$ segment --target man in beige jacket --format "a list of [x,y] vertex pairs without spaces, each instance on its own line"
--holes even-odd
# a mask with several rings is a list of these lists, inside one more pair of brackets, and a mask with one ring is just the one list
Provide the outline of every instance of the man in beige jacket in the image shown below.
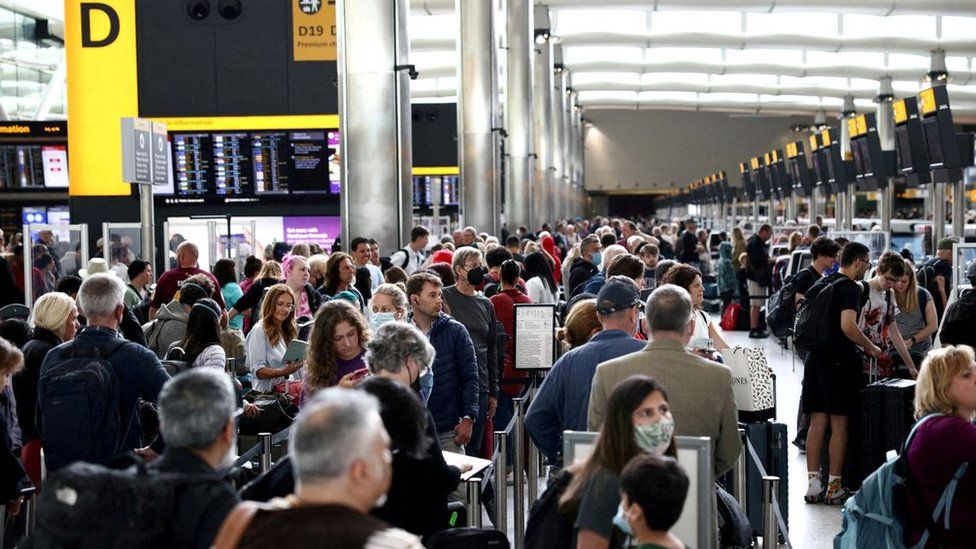
[[729,368],[686,351],[686,347],[694,331],[691,297],[683,288],[668,284],[657,288],[648,299],[645,311],[646,329],[650,332],[652,341],[642,350],[599,364],[592,384],[588,414],[588,429],[598,431],[603,422],[609,395],[618,384],[631,375],[640,374],[653,376],[666,390],[675,425],[675,434],[679,436],[706,436],[711,438],[714,458],[714,474],[719,476],[732,468],[742,449],[737,428],[737,411],[733,395],[731,373]]

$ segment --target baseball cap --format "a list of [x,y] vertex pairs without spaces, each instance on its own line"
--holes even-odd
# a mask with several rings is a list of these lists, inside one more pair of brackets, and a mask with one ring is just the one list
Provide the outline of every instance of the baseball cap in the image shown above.
[[938,241],[937,246],[937,250],[951,250],[954,244],[958,243],[957,239],[953,237],[947,237]]
[[597,311],[599,314],[606,315],[632,308],[641,304],[640,296],[636,283],[626,276],[617,275],[609,278],[600,290],[597,296]]

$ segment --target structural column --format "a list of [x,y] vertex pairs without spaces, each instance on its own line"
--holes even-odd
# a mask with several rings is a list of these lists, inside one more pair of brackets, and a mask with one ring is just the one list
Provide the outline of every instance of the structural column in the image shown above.
[[[844,96],[844,103],[842,115],[839,124],[839,141],[841,165],[839,169],[843,169],[844,162],[850,149],[850,134],[847,119],[854,116],[856,112],[854,108],[854,100],[852,95],[849,94]],[[852,179],[847,185],[844,203],[845,217],[844,230],[853,231],[855,224],[854,220],[856,216],[856,184]]]
[[[894,150],[895,146],[893,111],[893,93],[891,77],[883,77],[880,82],[879,93],[876,99],[878,106],[876,115],[878,133],[882,150],[887,151]],[[894,177],[889,177],[879,195],[878,207],[882,231],[889,234],[891,228],[891,223],[894,207],[895,190]]]
[[582,153],[582,135],[581,114],[578,105],[578,92],[574,90],[570,98],[570,102],[569,113],[570,117],[571,153],[571,168],[572,195],[571,207],[567,213],[567,217],[573,217],[579,214],[581,209],[581,199],[582,177],[581,169],[582,161],[581,157]]
[[533,69],[534,130],[536,161],[531,197],[531,206],[533,227],[538,227],[544,222],[551,222],[556,218],[553,208],[554,202],[553,197],[555,168],[553,164],[553,127],[552,123],[553,77],[553,47],[550,26],[549,11],[547,7],[538,4],[535,8],[535,63]]
[[[552,193],[554,200],[554,217],[558,219],[565,217],[566,206],[565,181],[565,145],[567,141],[562,121],[565,93],[568,81],[568,71],[560,64],[559,64],[554,67],[554,77],[551,122],[554,136],[553,157],[553,164],[554,168]],[[561,46],[557,45],[554,48],[554,63],[560,63],[561,59]]]
[[564,138],[563,145],[564,152],[563,161],[563,191],[566,197],[560,218],[566,218],[572,210],[573,192],[573,146],[574,140],[571,121],[572,107],[575,92],[571,87],[571,74],[564,68],[564,75],[566,87],[562,99],[562,107],[561,120]]
[[507,146],[508,160],[506,199],[506,215],[510,228],[516,228],[520,225],[527,225],[533,230],[538,229],[531,218],[531,190],[533,175],[533,109],[532,68],[534,53],[534,30],[532,4],[531,0],[507,0],[508,16],[506,35],[508,46],[507,56],[506,125],[508,132]]
[[462,225],[471,225],[491,234],[497,234],[499,217],[497,191],[499,182],[497,134],[493,131],[497,75],[494,42],[494,17],[491,2],[468,2],[457,0],[456,7],[459,23],[460,76],[458,80],[458,148],[460,163],[461,203]]
[[394,250],[400,247],[409,235],[412,222],[412,160],[411,119],[407,23],[409,0],[338,0],[337,8],[339,114],[341,127],[340,154],[342,169],[341,216],[343,244],[347,247],[353,237],[368,236],[376,239],[382,250]]

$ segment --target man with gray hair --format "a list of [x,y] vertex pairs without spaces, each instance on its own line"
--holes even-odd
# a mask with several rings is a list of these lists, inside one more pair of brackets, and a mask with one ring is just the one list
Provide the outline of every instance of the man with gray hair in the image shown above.
[[694,331],[694,321],[691,298],[687,291],[675,285],[666,284],[657,288],[649,297],[645,309],[645,327],[651,335],[651,340],[643,350],[600,364],[593,379],[589,402],[588,427],[591,431],[599,430],[605,418],[608,399],[614,388],[631,375],[640,374],[652,376],[666,389],[677,436],[705,436],[711,438],[714,458],[714,473],[716,477],[731,469],[742,450],[738,434],[737,411],[733,396],[731,371],[726,367],[686,351],[686,347]]
[[[86,317],[87,325],[74,339],[50,350],[41,366],[38,385],[40,425],[47,469],[52,471],[78,460],[105,464],[118,454],[143,446],[142,434],[138,411],[139,399],[155,402],[163,385],[169,378],[156,355],[144,347],[121,338],[119,328],[123,313],[124,286],[119,278],[110,274],[101,273],[90,276],[81,285],[77,299],[80,314]],[[94,387],[104,395],[84,394],[65,390],[73,379],[91,391],[93,387],[77,372],[88,372],[101,381]],[[114,408],[113,401],[118,403],[118,415],[109,412],[108,407]]]
[[167,446],[160,459],[153,463],[153,468],[162,473],[183,475],[192,480],[176,493],[175,513],[172,519],[172,538],[167,542],[172,546],[205,549],[211,546],[225,518],[239,501],[236,492],[218,476],[217,470],[230,465],[236,457],[236,436],[234,420],[237,407],[233,386],[229,377],[226,373],[207,368],[197,368],[186,371],[166,382],[159,396],[160,429]]
[[367,344],[366,359],[370,372],[374,375],[394,379],[413,389],[420,395],[419,379],[429,372],[433,363],[435,354],[434,348],[423,333],[413,325],[400,322],[389,322],[379,327]]
[[289,454],[294,467],[295,493],[271,506],[245,501],[232,511],[216,540],[215,547],[349,547],[422,549],[419,538],[369,515],[369,511],[383,503],[392,479],[390,439],[381,420],[378,401],[368,393],[338,388],[330,388],[319,392],[307,402],[291,428]]

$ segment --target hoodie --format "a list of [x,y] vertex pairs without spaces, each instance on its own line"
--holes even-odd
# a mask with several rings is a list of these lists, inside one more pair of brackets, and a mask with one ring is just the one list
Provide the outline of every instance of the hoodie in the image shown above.
[[976,329],[972,328],[976,325],[976,290],[969,290],[962,293],[957,301],[951,303],[945,311],[940,338],[942,345],[959,345],[963,344],[976,348]]
[[735,267],[732,261],[732,253],[733,247],[730,241],[722,241],[719,246],[719,257],[717,269],[717,280],[720,294],[723,293],[734,291],[738,284],[735,271]]
[[174,300],[163,306],[159,311],[155,319],[143,326],[143,331],[146,337],[148,347],[156,354],[158,358],[163,359],[172,343],[182,340],[186,331],[188,316],[185,306],[178,301]]
[[554,262],[553,269],[553,273],[556,284],[561,284],[562,272],[562,262],[557,251],[553,237],[546,235],[541,240],[541,246]]

